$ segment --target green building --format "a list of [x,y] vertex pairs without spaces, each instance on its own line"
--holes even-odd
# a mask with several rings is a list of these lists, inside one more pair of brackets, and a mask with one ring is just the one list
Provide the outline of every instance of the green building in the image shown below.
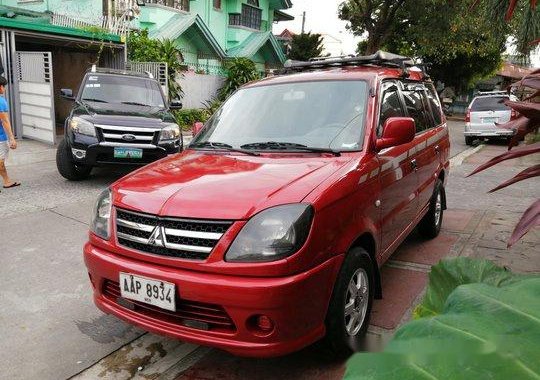
[[292,6],[291,0],[146,0],[145,6],[140,8],[140,15],[137,21],[140,29],[148,29],[151,37],[174,39],[183,52],[184,60],[191,69],[198,72],[214,73],[224,59],[238,57],[248,57],[256,63],[260,71],[280,67],[286,59],[281,46],[272,33],[272,24],[276,22],[294,19],[282,11]]

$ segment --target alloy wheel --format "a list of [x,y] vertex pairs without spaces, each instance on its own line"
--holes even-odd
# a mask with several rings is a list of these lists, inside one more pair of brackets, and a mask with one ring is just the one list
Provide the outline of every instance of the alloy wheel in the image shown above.
[[352,276],[346,291],[344,314],[344,322],[346,331],[349,336],[355,336],[360,331],[366,317],[369,300],[369,281],[368,276],[365,270],[360,267]]

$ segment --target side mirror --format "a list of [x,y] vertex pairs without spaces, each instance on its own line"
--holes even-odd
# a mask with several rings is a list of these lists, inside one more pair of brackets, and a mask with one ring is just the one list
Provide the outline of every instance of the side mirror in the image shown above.
[[61,97],[67,100],[75,100],[75,96],[74,98],[72,89],[61,89],[60,93]]
[[201,122],[195,122],[193,125],[192,130],[192,134],[194,138],[204,127],[204,124]]
[[387,119],[383,127],[383,136],[376,141],[376,147],[377,151],[387,148],[409,143],[414,139],[416,131],[415,126],[415,122],[413,118],[405,117],[392,117]]
[[172,110],[178,110],[182,109],[183,106],[180,100],[172,100],[170,103],[169,108]]

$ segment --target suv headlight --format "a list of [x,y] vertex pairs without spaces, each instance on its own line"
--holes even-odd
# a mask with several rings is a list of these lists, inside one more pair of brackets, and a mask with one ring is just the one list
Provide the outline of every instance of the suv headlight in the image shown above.
[[307,204],[290,204],[271,208],[261,212],[249,220],[242,229],[225,255],[225,260],[229,262],[266,262],[275,261],[290,256],[301,248],[307,239],[311,226],[314,213],[312,205]]
[[96,131],[94,125],[90,122],[82,118],[78,117],[75,116],[70,119],[69,124],[69,128],[76,133],[89,136],[95,137],[96,135]]
[[109,188],[100,194],[98,198],[94,207],[93,214],[91,222],[91,231],[98,236],[106,240],[108,240],[110,236],[110,219],[112,207],[111,198],[111,194]]
[[178,140],[180,137],[180,127],[176,124],[169,124],[162,129],[159,142],[168,142]]

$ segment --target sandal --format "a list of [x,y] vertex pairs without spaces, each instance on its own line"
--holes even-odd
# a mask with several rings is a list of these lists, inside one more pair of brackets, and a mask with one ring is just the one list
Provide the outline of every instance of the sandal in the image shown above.
[[11,185],[7,186],[3,186],[4,190],[5,189],[16,187],[21,185],[21,183],[17,182],[12,183]]

